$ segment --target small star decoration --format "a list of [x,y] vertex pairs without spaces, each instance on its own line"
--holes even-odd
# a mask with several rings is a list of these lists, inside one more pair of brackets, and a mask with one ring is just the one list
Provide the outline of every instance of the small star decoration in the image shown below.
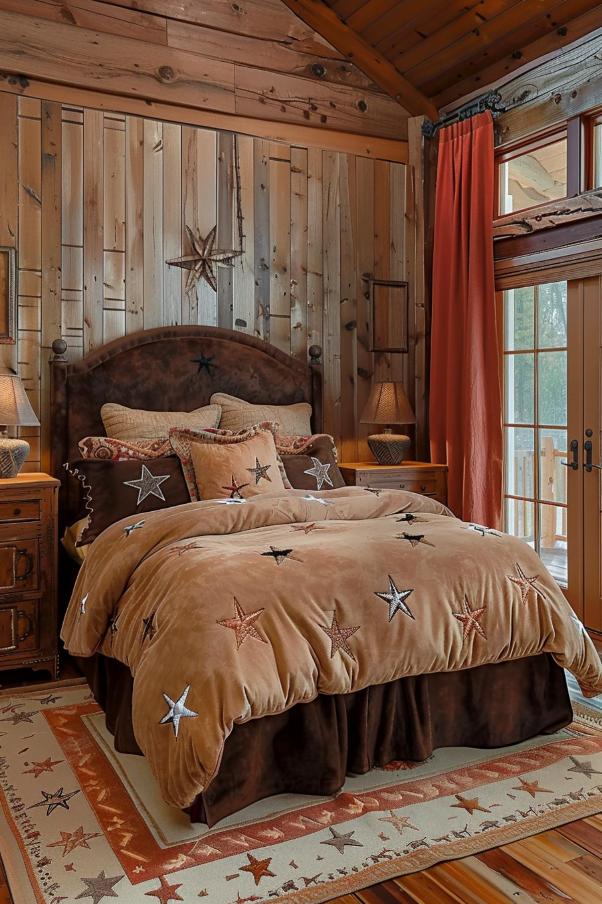
[[333,846],[338,850],[340,854],[343,854],[345,846],[363,846],[360,842],[353,838],[355,832],[351,831],[347,833],[340,833],[334,828],[330,827],[331,837],[320,842],[321,844]]
[[238,868],[242,871],[248,872],[252,874],[256,885],[259,885],[260,880],[265,876],[268,877],[275,877],[275,875],[269,868],[272,858],[258,859],[251,854],[247,853],[249,863]]
[[521,596],[521,600],[523,604],[527,604],[530,591],[533,590],[537,598],[546,601],[546,596],[542,589],[537,586],[537,581],[540,575],[527,576],[525,572],[519,563],[515,563],[515,568],[517,576],[506,575],[507,579],[520,588]]
[[261,465],[257,457],[255,459],[255,467],[245,469],[254,476],[256,485],[259,484],[260,480],[264,479],[271,483],[271,477],[267,473],[271,466],[272,465]]
[[131,524],[133,525],[128,525],[123,528],[124,533],[127,539],[135,530],[141,529],[146,521],[142,520]]
[[451,805],[453,807],[464,809],[472,816],[474,811],[479,811],[489,813],[490,810],[480,805],[478,798],[466,798],[459,794],[455,794],[458,803]]
[[191,363],[194,363],[198,365],[197,373],[201,373],[204,369],[210,376],[211,374],[211,368],[215,368],[218,366],[212,363],[214,357],[210,357],[200,354],[197,358],[191,359]]
[[486,605],[472,611],[467,597],[465,596],[462,605],[462,611],[459,613],[454,612],[453,615],[462,625],[463,642],[469,638],[475,632],[481,637],[486,640],[487,636],[480,622],[486,610]]
[[294,549],[279,549],[273,546],[270,546],[270,550],[265,552],[261,553],[262,556],[267,557],[272,557],[277,565],[281,565],[292,553]]
[[234,597],[235,614],[234,618],[219,620],[217,624],[233,630],[235,635],[237,649],[239,649],[247,638],[250,637],[267,644],[267,641],[259,632],[254,624],[266,609],[262,609],[249,613],[245,613],[238,601]]
[[332,621],[330,627],[321,625],[319,626],[330,639],[331,643],[330,658],[332,659],[337,651],[341,650],[347,653],[353,661],[357,661],[347,642],[350,637],[359,630],[361,626],[346,627],[339,624],[336,617],[336,612],[333,612]]
[[242,495],[241,490],[245,488],[251,484],[248,483],[238,484],[234,475],[231,475],[231,484],[228,486],[223,486],[222,489],[228,491],[230,495],[229,496],[230,499],[243,499]]
[[63,857],[70,853],[78,847],[89,849],[88,841],[93,838],[97,837],[101,837],[101,833],[85,833],[82,825],[73,832],[60,831],[61,839],[46,845],[50,848],[55,847],[63,847],[62,855]]
[[124,875],[113,877],[107,877],[103,869],[97,877],[81,878],[86,887],[80,894],[75,897],[75,901],[84,898],[92,898],[92,904],[100,904],[103,897],[110,897],[117,898],[118,896],[113,887],[123,879]]
[[301,498],[305,501],[318,503],[322,505],[329,505],[334,503],[334,500],[330,500],[323,498],[317,497],[309,493],[302,497]]
[[69,810],[69,806],[68,801],[77,794],[79,793],[79,789],[65,794],[62,786],[55,792],[48,792],[42,791],[42,800],[30,806],[29,808],[46,807],[46,815],[49,816],[55,809],[60,808]]
[[311,456],[312,468],[304,471],[303,473],[316,479],[316,489],[321,490],[324,483],[333,488],[333,483],[331,478],[328,473],[331,466],[329,463],[323,463],[316,457]]
[[389,817],[380,817],[379,820],[391,824],[401,834],[403,834],[404,829],[409,828],[418,831],[417,827],[411,823],[410,817],[398,815],[393,810],[389,810]]
[[146,892],[145,896],[155,897],[163,904],[168,904],[172,901],[185,901],[178,893],[177,890],[181,887],[182,883],[174,884],[170,884],[164,875],[159,877],[160,884],[159,888]]
[[411,618],[416,619],[406,602],[407,598],[414,592],[413,589],[398,590],[392,577],[388,574],[389,586],[389,592],[376,592],[374,594],[389,604],[389,623],[399,610]]
[[520,786],[513,786],[513,790],[522,791],[526,791],[533,799],[537,793],[554,793],[549,789],[541,788],[538,780],[528,781],[519,776]]
[[31,774],[37,779],[41,774],[53,771],[54,766],[58,765],[64,761],[52,761],[51,757],[49,757],[43,761],[33,761],[31,764],[31,768],[24,770],[23,774]]
[[147,639],[152,640],[156,632],[156,628],[154,622],[155,616],[155,612],[152,612],[149,616],[142,618],[143,626],[142,642],[144,643]]
[[185,228],[193,253],[166,261],[169,266],[177,266],[189,271],[185,288],[186,292],[191,292],[202,278],[213,290],[217,292],[217,281],[215,267],[219,265],[232,266],[235,258],[241,255],[242,251],[215,249],[215,243],[217,227],[215,225],[204,239],[198,230],[193,230],[187,224]]
[[421,534],[411,534],[404,532],[396,537],[397,539],[401,539],[409,542],[413,549],[420,544],[429,546],[434,547],[432,543],[426,539],[425,535]]
[[136,480],[124,481],[124,485],[129,486],[138,490],[138,496],[136,504],[137,508],[148,496],[152,495],[161,500],[166,501],[160,485],[169,479],[169,475],[153,475],[146,465],[141,465],[141,473],[140,478]]
[[175,737],[178,737],[180,721],[183,718],[193,718],[199,714],[189,709],[185,705],[188,694],[190,690],[190,685],[188,685],[176,701],[172,700],[167,694],[163,693],[163,696],[169,708],[168,713],[161,719],[159,724],[163,724],[172,723]]

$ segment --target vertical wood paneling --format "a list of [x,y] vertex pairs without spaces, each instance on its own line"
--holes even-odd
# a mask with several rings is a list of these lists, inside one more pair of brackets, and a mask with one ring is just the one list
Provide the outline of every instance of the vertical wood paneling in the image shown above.
[[49,466],[50,414],[50,397],[49,370],[46,364],[53,340],[62,336],[62,302],[61,281],[62,247],[62,112],[60,104],[44,101],[41,106],[41,131],[42,154],[41,185],[42,266],[41,285],[41,347],[43,358],[40,376],[40,401],[39,416],[42,424],[41,443],[42,457],[41,466],[47,470]]
[[144,254],[144,298],[143,321],[145,329],[160,326],[163,321],[163,140],[163,123],[152,120],[144,120],[144,163],[143,232]]
[[[54,337],[64,335],[73,358],[117,336],[153,326],[183,322],[219,324],[259,335],[304,361],[310,344],[322,346],[325,429],[335,437],[341,459],[367,458],[365,438],[371,427],[358,424],[375,369],[369,347],[370,314],[364,274],[394,279],[410,278],[417,250],[406,209],[417,203],[406,167],[315,149],[307,149],[169,123],[22,98],[0,93],[0,240],[19,247],[19,351],[6,346],[0,350],[4,363],[16,363],[42,423],[42,463],[46,463],[49,433],[47,356]],[[236,194],[238,183],[243,217],[243,252],[232,268],[217,267],[218,293],[203,282],[185,294],[186,271],[164,263],[191,251],[184,229],[187,224],[204,238],[217,225],[216,247],[239,250]],[[411,393],[413,353],[381,356],[375,370],[381,378],[403,378]],[[32,447],[29,468],[40,466],[40,447],[35,429],[29,431]]]
[[163,323],[170,325],[182,323],[181,282],[181,271],[177,268],[167,266],[164,261],[179,257],[182,252],[181,218],[182,214],[182,164],[181,127],[177,124],[163,123],[163,250],[161,259],[163,264],[164,310]]
[[291,165],[290,188],[291,193],[290,210],[290,307],[291,334],[290,353],[304,361],[307,361],[307,311],[308,227],[308,153],[306,148],[291,148]]
[[255,301],[255,334],[269,342],[270,336],[269,300],[271,287],[270,282],[270,164],[269,142],[259,139],[254,140],[254,185],[255,189],[254,210],[255,231],[254,237]]
[[103,343],[104,269],[104,213],[103,208],[104,184],[104,129],[103,114],[98,111],[85,109],[84,113],[83,128],[83,196],[84,202],[83,225],[83,349],[85,353]]
[[144,210],[144,121],[137,117],[127,117],[126,122],[126,289],[125,322],[126,332],[131,333],[143,328],[144,290],[144,249],[143,232]]
[[335,443],[340,447],[342,435],[341,410],[340,330],[340,187],[339,182],[340,154],[332,152],[324,152],[323,157],[323,290],[324,296],[323,327],[324,419],[325,430],[335,438]]

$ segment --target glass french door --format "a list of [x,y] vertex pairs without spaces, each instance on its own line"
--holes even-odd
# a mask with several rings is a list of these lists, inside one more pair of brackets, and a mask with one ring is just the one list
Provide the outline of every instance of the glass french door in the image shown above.
[[503,291],[504,407],[504,503],[505,531],[523,539],[536,550],[565,593],[573,608],[588,627],[602,632],[602,483],[601,479],[602,373],[602,276],[583,279],[542,283]]

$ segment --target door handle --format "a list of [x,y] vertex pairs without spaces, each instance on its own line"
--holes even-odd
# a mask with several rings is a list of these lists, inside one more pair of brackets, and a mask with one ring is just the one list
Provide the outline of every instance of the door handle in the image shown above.
[[594,464],[592,461],[592,451],[593,445],[591,440],[586,440],[584,444],[585,456],[584,468],[587,472],[591,472],[594,468],[597,469],[602,470],[602,464]]
[[562,465],[570,468],[573,470],[577,470],[579,466],[579,456],[578,454],[579,444],[577,439],[573,439],[570,444],[569,449],[572,454],[572,461],[565,460],[561,461]]

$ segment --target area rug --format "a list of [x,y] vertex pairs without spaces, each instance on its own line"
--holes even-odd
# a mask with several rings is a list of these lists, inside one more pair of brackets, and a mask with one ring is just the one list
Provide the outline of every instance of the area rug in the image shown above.
[[509,748],[486,751],[463,748],[442,749],[421,765],[398,762],[347,781],[343,791],[333,798],[283,795],[258,803],[212,828],[190,824],[184,815],[162,803],[143,757],[115,754],[102,713],[82,683],[46,690],[0,694],[0,851],[16,904],[55,904],[78,901],[100,904],[118,899],[123,904],[190,902],[207,897],[209,904],[243,904],[268,900],[314,904],[390,878],[536,834],[569,821],[602,812],[602,710],[575,700],[575,721],[568,729]]

